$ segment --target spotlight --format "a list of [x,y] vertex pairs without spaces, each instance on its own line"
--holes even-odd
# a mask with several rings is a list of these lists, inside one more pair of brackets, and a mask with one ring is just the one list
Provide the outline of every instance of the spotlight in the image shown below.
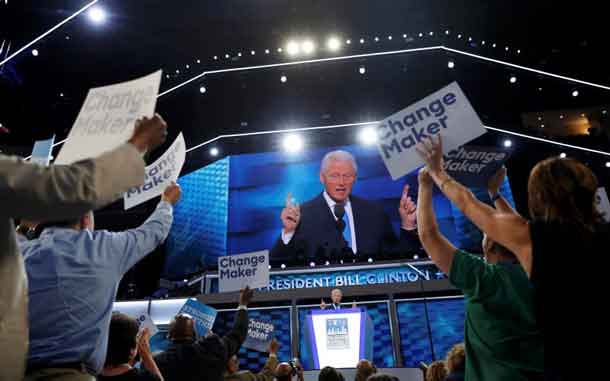
[[230,58],[229,54],[225,54],[225,58],[227,59]]
[[449,61],[448,64],[448,68],[453,69],[455,65],[456,64],[452,61]]
[[268,269],[271,269],[271,265],[268,265]]
[[450,33],[449,29],[448,31],[447,29],[445,32],[446,35],[449,35]]
[[559,154],[560,158],[566,158],[567,155],[565,155],[567,154],[563,152]]
[[375,42],[378,42],[379,40],[378,36],[377,38],[376,36],[374,39]]
[[341,44],[340,40],[336,37],[330,37],[327,42],[327,46],[330,51],[338,51],[341,45]]
[[206,93],[206,87],[204,86],[200,86],[199,91],[202,94]]
[[392,36],[390,34],[388,37],[388,40],[392,40]]
[[242,55],[241,51],[240,53],[239,51],[237,54],[238,57],[241,57]]
[[255,55],[256,53],[253,49],[250,53],[251,55]]
[[200,58],[199,60],[198,58],[196,62],[198,63],[196,64],[198,64],[202,63],[201,62]]
[[315,44],[310,40],[305,40],[301,45],[301,50],[306,54],[310,54],[314,52],[315,48]]
[[605,165],[607,168],[610,168],[610,162],[606,162]]
[[578,90],[574,90],[572,93],[572,95],[573,97],[577,97],[579,94]]
[[282,75],[280,79],[280,80],[282,83],[286,83],[287,81],[287,77],[284,75]]
[[519,48],[517,51],[517,54],[520,54],[521,52],[521,51]]
[[505,51],[509,51],[509,47],[507,45],[505,48]]
[[340,261],[340,264],[344,264],[344,262],[342,258]]
[[512,146],[512,141],[509,139],[505,139],[503,143],[504,147],[508,148]]
[[214,61],[215,60],[218,60],[218,56],[214,55],[216,56],[213,56]]
[[403,38],[407,39],[405,38],[407,38],[407,34],[403,34]]
[[481,43],[481,45],[485,45],[486,43],[486,42],[484,39]]
[[468,41],[471,42],[472,41],[472,37],[468,37]]
[[542,121],[542,117],[540,115],[538,118],[539,121]]
[[278,48],[277,51],[278,53],[282,53],[283,49],[282,51],[282,48]]
[[367,127],[363,129],[362,129],[359,134],[359,140],[361,144],[369,146],[375,144],[377,141],[378,137],[376,131],[373,127]]
[[373,259],[372,258],[368,258],[368,263],[373,263]]
[[170,75],[168,74],[166,74],[166,78],[169,79],[170,77]]
[[87,14],[90,20],[96,24],[100,24],[104,22],[106,18],[106,14],[104,10],[101,8],[97,6],[90,8]]
[[33,49],[31,52],[31,54],[35,57],[37,57],[39,55],[39,51],[37,49]]
[[293,56],[297,55],[300,51],[300,49],[299,44],[295,41],[291,41],[287,43],[286,50],[288,54],[288,55]]
[[433,36],[434,34],[434,33],[432,30],[430,33],[429,31],[429,36]]
[[283,142],[282,143],[283,147],[287,152],[294,153],[299,151],[303,148],[304,144],[303,139],[300,135],[294,134],[288,134],[283,138]]
[[513,84],[517,82],[517,78],[515,76],[511,76],[509,80],[511,84],[512,83]]
[[418,35],[420,38],[423,37],[423,33],[420,32]]
[[458,39],[461,39],[462,37],[462,35],[460,34],[458,34]]
[[363,66],[362,65],[359,69],[359,73],[361,74],[365,74],[366,72],[366,68]]
[[280,267],[282,268],[280,269],[285,269],[286,267],[286,265],[282,263]]
[[188,69],[190,68],[190,65],[186,64],[188,65],[185,65],[185,68]]
[[419,257],[416,253],[413,257],[413,259],[417,259],[415,260],[419,259]]
[[330,264],[329,261],[325,261],[325,265],[328,266]]
[[496,43],[495,43],[491,46],[494,48],[496,48]]
[[309,266],[311,267],[315,267],[315,262],[310,262]]
[[219,152],[219,149],[215,147],[214,147],[210,149],[210,155],[216,157],[214,156],[218,156]]
[[540,127],[543,128],[546,126],[543,124],[541,124]]
[[540,88],[539,86],[538,91],[542,91],[543,90],[541,86]]
[[265,54],[269,54],[270,52],[270,50],[269,49],[265,49]]
[[176,73],[176,74],[180,74],[180,72],[177,68]]
[[362,38],[359,40],[360,44],[364,44],[365,40]]
[[607,114],[607,110],[602,110],[602,115],[606,115]]
[[347,41],[346,39],[346,44],[349,44],[347,45],[351,44],[351,40],[349,38]]
[[560,116],[560,119],[564,119],[564,115],[562,113]]

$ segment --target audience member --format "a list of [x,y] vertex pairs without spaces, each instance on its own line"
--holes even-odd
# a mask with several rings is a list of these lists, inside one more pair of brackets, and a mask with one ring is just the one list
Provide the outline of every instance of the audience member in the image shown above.
[[[529,380],[532,375],[542,375],[544,368],[544,342],[536,324],[534,309],[534,295],[525,272],[511,252],[485,236],[483,243],[485,260],[458,249],[445,238],[439,230],[433,208],[432,195],[433,181],[425,168],[419,172],[418,228],[422,244],[439,269],[449,276],[450,282],[464,293],[466,304],[465,335],[466,359],[466,378],[470,380]],[[495,176],[493,181],[502,181],[503,177]]]
[[279,363],[275,370],[275,381],[292,381],[296,378],[297,381],[304,381],[304,370],[300,363],[297,359],[292,360],[294,361]]
[[363,359],[358,362],[356,369],[355,381],[366,381],[368,377],[377,372],[375,365],[371,361]]
[[[546,343],[545,360],[545,380],[571,380],[585,377],[586,369],[581,364],[595,362],[597,354],[589,351],[564,351],[566,343],[575,348],[586,348],[599,334],[599,327],[606,325],[603,316],[599,314],[581,314],[598,303],[605,285],[603,277],[586,277],[586,285],[579,281],[576,285],[578,297],[570,299],[570,307],[566,308],[565,294],[557,291],[565,287],[566,275],[574,271],[572,258],[578,253],[587,256],[596,256],[596,268],[607,268],[607,258],[599,253],[606,253],[610,244],[610,227],[604,223],[596,206],[597,179],[591,170],[575,159],[554,157],[539,162],[530,173],[528,183],[528,196],[529,220],[514,212],[509,213],[491,208],[477,200],[470,191],[449,177],[443,169],[441,140],[435,140],[420,148],[433,179],[446,195],[471,221],[491,238],[506,247],[514,253],[530,278],[536,293],[536,319]],[[579,329],[566,329],[566,322]]]
[[447,354],[445,362],[447,369],[447,376],[446,381],[464,381],[465,379],[466,356],[464,344],[460,343],[453,346],[451,350]]
[[21,245],[29,283],[30,347],[26,380],[47,380],[53,375],[71,373],[70,377],[62,376],[62,380],[72,379],[81,380],[86,374],[97,375],[102,369],[106,352],[108,336],[107,332],[111,316],[112,307],[121,278],[130,268],[164,241],[168,234],[172,223],[172,205],[179,200],[181,193],[179,185],[173,184],[166,188],[155,211],[140,227],[123,232],[115,233],[103,230],[95,231],[93,213],[89,212],[77,220],[56,222],[44,229],[39,239],[25,242]]
[[344,377],[342,373],[334,367],[327,366],[322,369],[321,369],[319,374],[318,377],[318,381],[344,381]]
[[370,376],[369,377],[367,381],[400,381],[398,377],[392,375],[381,373],[377,373]]
[[[98,377],[98,381],[110,380],[115,381],[163,381],[163,377],[155,363],[150,348],[150,334],[147,327],[138,336],[139,330],[138,322],[134,318],[122,313],[113,313],[110,323],[108,345],[105,363],[102,373]],[[134,368],[133,365],[138,354],[140,356],[143,369]]]
[[269,356],[261,372],[255,374],[250,371],[239,371],[239,359],[236,354],[232,355],[227,363],[226,372],[224,376],[225,381],[272,381],[274,377],[274,371],[278,363],[277,354],[280,344],[276,339],[273,339],[269,345],[268,351]]
[[425,381],[445,381],[447,374],[447,369],[444,361],[435,361],[427,367],[425,378]]
[[176,316],[170,324],[169,335],[170,345],[167,350],[155,356],[155,360],[161,371],[166,381],[218,381],[223,379],[223,374],[230,357],[236,354],[247,335],[248,323],[247,307],[253,297],[253,291],[247,288],[240,292],[238,309],[236,314],[233,328],[222,338],[215,334],[211,334],[202,339],[198,339],[193,319],[189,315],[183,314]]
[[157,115],[151,119],[145,118],[138,121],[133,135],[129,142],[94,159],[85,160],[69,165],[56,166],[52,165],[47,167],[34,164],[16,158],[0,155],[0,301],[0,319],[2,326],[0,333],[0,348],[6,349],[0,361],[0,380],[19,380],[23,378],[28,341],[27,312],[27,284],[23,261],[17,246],[13,222],[13,218],[36,220],[75,218],[88,210],[99,208],[113,201],[120,195],[132,187],[141,185],[144,179],[144,163],[141,154],[165,141],[167,126],[161,117]]

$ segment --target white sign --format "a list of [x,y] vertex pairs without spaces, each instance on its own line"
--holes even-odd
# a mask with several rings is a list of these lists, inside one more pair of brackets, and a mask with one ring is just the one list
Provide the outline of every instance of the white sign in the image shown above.
[[185,143],[182,133],[180,133],[172,144],[165,153],[145,169],[145,181],[141,186],[132,188],[124,194],[124,208],[128,209],[139,204],[144,202],[161,194],[170,183],[177,180],[185,161],[186,152]]
[[51,158],[52,151],[55,135],[53,135],[50,139],[35,141],[30,159],[30,162],[45,166],[48,166]]
[[220,292],[238,291],[248,286],[252,289],[266,287],[269,283],[269,251],[260,251],[246,254],[223,256],[218,259],[219,288]]
[[148,314],[144,313],[145,314],[140,314],[136,319],[139,325],[139,331],[143,331],[146,327],[147,328],[149,329],[150,337],[153,337],[156,333],[160,332],[158,328],[154,323],[151,318]]
[[395,180],[414,170],[424,164],[414,147],[425,138],[440,134],[443,139],[443,152],[446,153],[470,141],[486,132],[481,121],[457,83],[453,83],[383,120],[377,127],[379,140],[378,149],[391,176]]
[[69,164],[84,159],[98,156],[121,145],[131,138],[136,120],[142,117],[153,117],[162,73],[158,71],[147,76],[134,80],[118,84],[90,89],[83,105],[66,141],[56,159],[55,164]]
[[610,202],[607,194],[604,187],[599,187],[596,193],[596,206],[598,211],[602,214],[603,218],[606,222],[610,223]]

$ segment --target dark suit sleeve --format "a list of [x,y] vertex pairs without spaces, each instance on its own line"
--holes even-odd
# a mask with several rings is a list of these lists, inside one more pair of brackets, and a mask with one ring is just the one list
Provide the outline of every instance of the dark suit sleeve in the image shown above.
[[223,344],[227,350],[228,357],[229,357],[238,352],[242,344],[245,340],[247,335],[248,325],[248,311],[241,309],[239,309],[236,314],[233,327],[226,335],[222,337]]
[[418,235],[416,230],[408,231],[404,229],[400,228],[400,235],[398,240],[393,229],[392,225],[388,216],[384,214],[384,227],[383,236],[384,236],[382,249],[386,256],[397,259],[409,258],[416,254],[420,255],[423,251]]

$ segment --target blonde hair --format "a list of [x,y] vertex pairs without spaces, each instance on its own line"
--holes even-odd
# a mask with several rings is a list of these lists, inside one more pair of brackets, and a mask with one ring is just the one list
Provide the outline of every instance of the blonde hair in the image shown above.
[[451,373],[457,370],[465,368],[465,348],[463,343],[460,343],[453,346],[451,350],[447,353],[446,362],[446,366],[449,373]]
[[436,361],[431,363],[427,369],[426,374],[425,381],[444,381],[447,375],[447,369],[444,361]]

